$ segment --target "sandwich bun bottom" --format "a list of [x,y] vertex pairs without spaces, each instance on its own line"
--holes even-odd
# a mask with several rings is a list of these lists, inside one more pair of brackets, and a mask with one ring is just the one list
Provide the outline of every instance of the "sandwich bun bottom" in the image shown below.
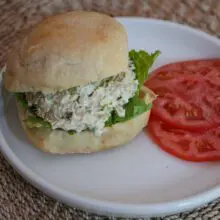
[[101,151],[107,149],[113,148],[127,143],[137,136],[138,133],[147,125],[150,114],[150,110],[132,119],[122,123],[118,123],[110,127],[106,128],[106,132],[101,136],[95,136],[92,132],[86,131],[70,135],[66,131],[58,130],[54,130],[47,128],[30,128],[26,125],[25,120],[25,110],[17,103],[19,115],[20,120],[25,132],[30,140],[34,145],[36,147],[45,152],[56,154],[79,153],[89,153]]

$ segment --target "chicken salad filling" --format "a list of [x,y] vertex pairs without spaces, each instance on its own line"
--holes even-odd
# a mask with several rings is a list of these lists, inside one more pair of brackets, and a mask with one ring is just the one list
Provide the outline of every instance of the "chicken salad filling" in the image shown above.
[[29,108],[35,106],[36,108],[35,114],[50,123],[53,129],[60,128],[64,130],[73,130],[77,132],[80,132],[87,129],[92,130],[96,135],[100,135],[104,132],[105,123],[108,119],[114,110],[120,117],[125,117],[125,109],[124,107],[135,94],[138,87],[138,80],[136,80],[135,74],[130,67],[127,72],[123,72],[117,75],[101,81],[102,82],[93,83],[54,93],[45,94],[41,92],[31,93],[25,93]]

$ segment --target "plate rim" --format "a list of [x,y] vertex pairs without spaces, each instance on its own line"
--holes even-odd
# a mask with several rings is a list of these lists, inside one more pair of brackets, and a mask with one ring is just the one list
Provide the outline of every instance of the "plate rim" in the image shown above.
[[[81,196],[74,193],[69,193],[69,191],[61,188],[46,180],[33,171],[24,164],[8,145],[5,140],[0,128],[0,149],[6,159],[19,174],[30,183],[35,187],[42,191],[47,195],[58,200],[63,202],[71,206],[84,210],[97,213],[100,215],[113,215],[121,217],[144,217],[159,216],[177,213],[195,208],[213,200],[218,198],[220,193],[220,184],[205,191],[185,198],[180,200],[174,200],[169,202],[155,203],[131,204],[126,204],[108,201],[99,200],[91,198],[85,196]],[[167,25],[190,32],[197,35],[198,37],[202,37],[209,41],[211,41],[220,46],[220,41],[217,37],[212,36],[207,33],[195,28],[185,25],[168,21],[161,20],[157,19],[137,17],[117,17],[118,21],[139,22],[147,22],[159,24],[163,25]]]

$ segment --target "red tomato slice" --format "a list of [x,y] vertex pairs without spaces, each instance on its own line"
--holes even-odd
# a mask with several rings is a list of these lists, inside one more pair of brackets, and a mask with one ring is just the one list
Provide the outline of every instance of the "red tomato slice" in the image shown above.
[[199,107],[193,104],[188,103],[184,98],[179,95],[174,95],[174,93],[170,92],[169,92],[163,88],[158,88],[154,90],[159,96],[154,102],[152,110],[152,114],[156,115],[169,124],[176,127],[182,128],[186,128],[190,130],[202,130],[214,127],[216,125],[213,123],[208,121],[204,118],[202,109]]
[[146,84],[152,90],[159,95],[153,106],[153,113],[168,123],[172,124],[173,126],[190,130],[200,130],[209,129],[220,125],[220,58],[215,60],[206,60],[188,61],[165,65],[153,72]]
[[151,116],[148,126],[148,131],[155,141],[162,149],[171,154],[181,159],[192,161],[200,162],[211,161],[215,161],[220,160],[220,127],[201,132],[192,132],[182,129],[174,128],[162,121],[158,118],[154,116]]

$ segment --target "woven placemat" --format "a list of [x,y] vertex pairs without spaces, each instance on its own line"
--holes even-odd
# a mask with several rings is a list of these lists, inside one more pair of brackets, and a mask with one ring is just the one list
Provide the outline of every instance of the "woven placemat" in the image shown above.
[[[45,16],[65,11],[77,9],[82,9],[100,11],[116,16],[143,16],[164,19],[187,24],[191,26],[199,28],[213,35],[220,37],[220,0],[148,0],[150,1],[142,0],[82,0],[26,0],[0,0],[0,67],[4,64],[6,60],[7,54],[10,50],[13,44],[21,37],[23,32],[27,31],[30,27],[41,20]],[[68,219],[90,220],[95,219],[100,220],[117,219],[89,213],[69,207],[46,196],[29,184],[18,175],[5,160],[0,153],[0,220],[12,220],[17,219],[26,220],[37,219],[41,220]],[[190,212],[183,213],[163,218],[164,219],[183,219],[187,220],[194,219],[207,219],[220,220],[220,199]],[[156,219],[163,219],[161,218],[153,218]]]

